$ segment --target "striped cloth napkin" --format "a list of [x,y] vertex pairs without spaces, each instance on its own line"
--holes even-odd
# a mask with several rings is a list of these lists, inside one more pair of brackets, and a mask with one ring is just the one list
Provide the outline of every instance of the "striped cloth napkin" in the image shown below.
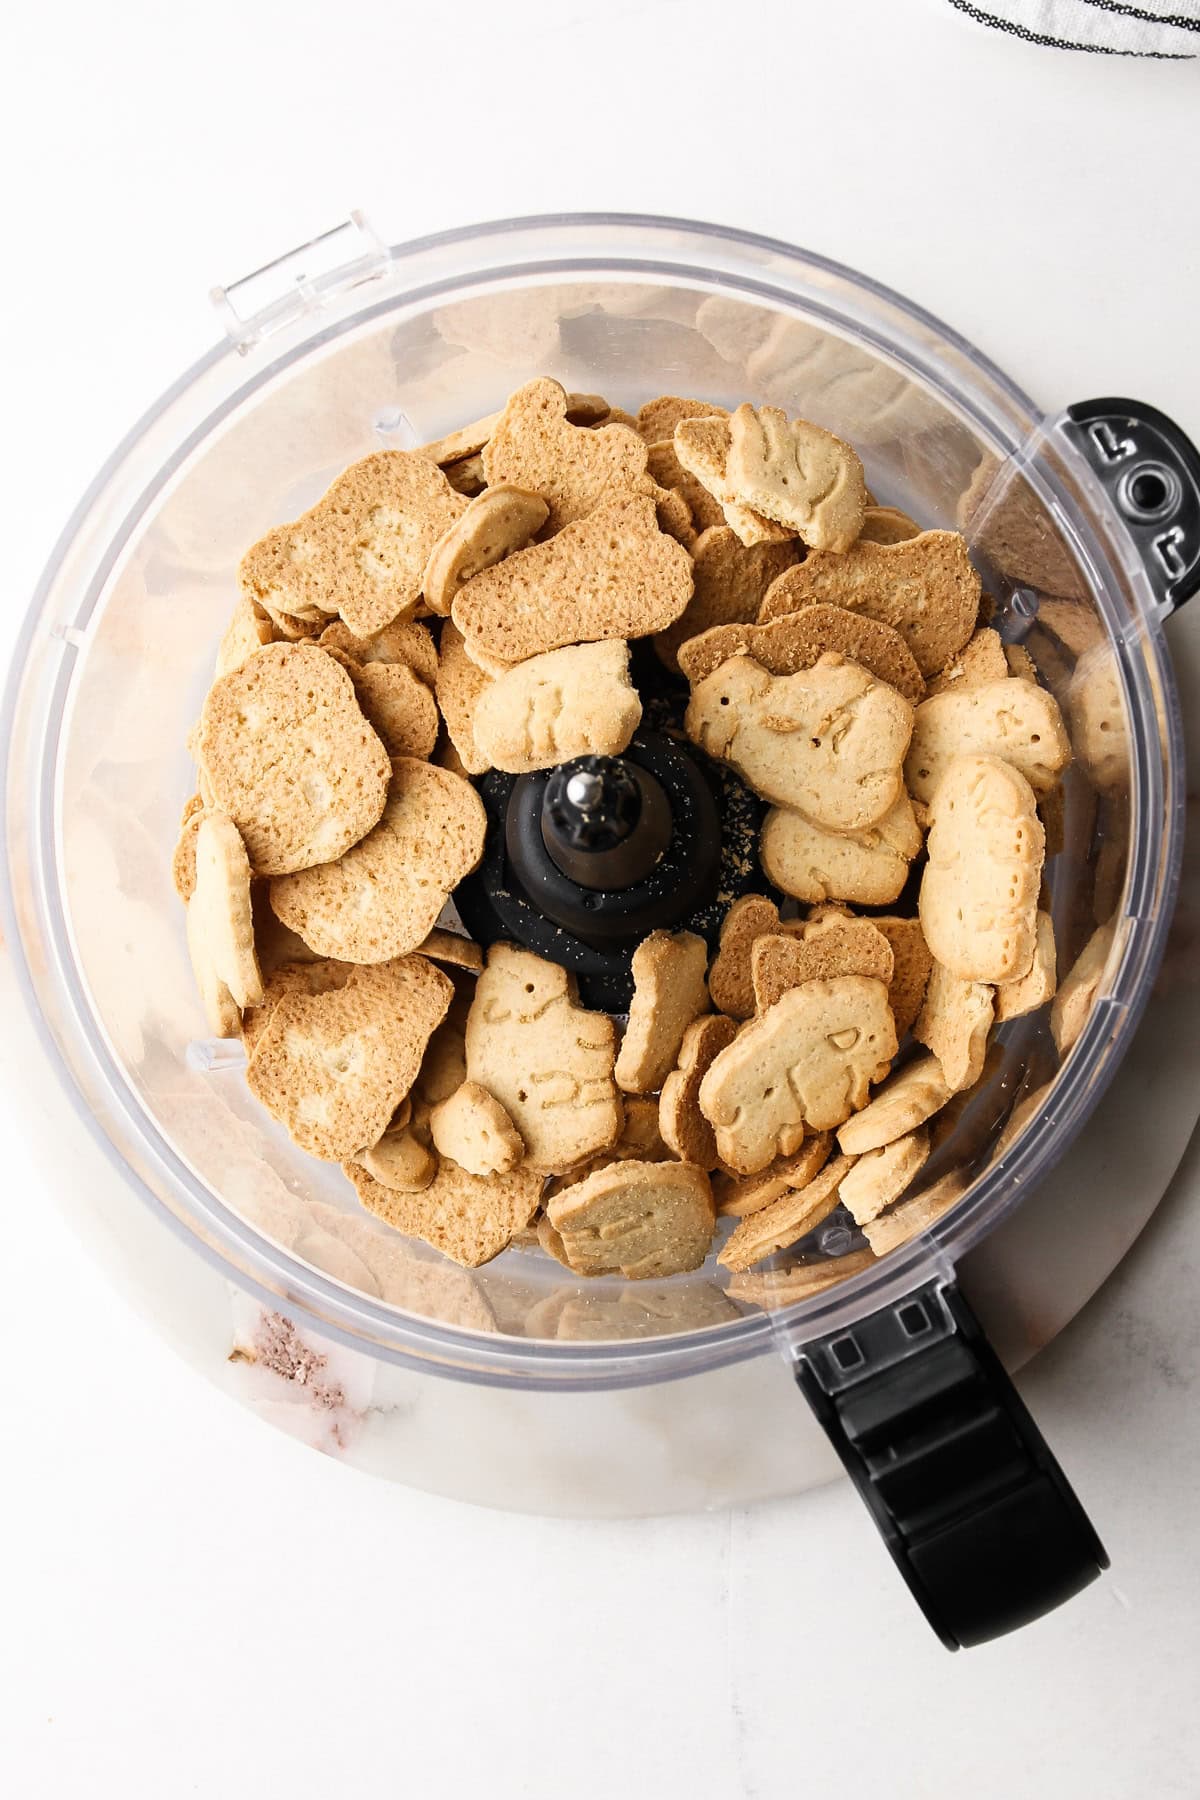
[[1137,56],[1162,60],[1183,60],[1200,56],[1200,0],[1084,0],[948,0],[957,11],[978,24],[998,30],[1035,45],[1107,55]]

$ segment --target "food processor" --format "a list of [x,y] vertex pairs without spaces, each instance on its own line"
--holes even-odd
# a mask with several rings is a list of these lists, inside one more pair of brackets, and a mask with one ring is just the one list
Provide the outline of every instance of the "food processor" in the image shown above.
[[[1200,583],[1200,458],[1179,428],[1154,408],[1110,398],[1043,414],[976,350],[915,305],[812,253],[724,228],[630,215],[509,220],[388,247],[357,217],[215,296],[226,335],[131,432],[96,479],[59,541],[16,646],[5,708],[6,979],[21,988],[45,1055],[73,1105],[45,1152],[48,1180],[116,1277],[182,1351],[258,1410],[346,1461],[432,1490],[535,1511],[636,1512],[736,1503],[850,1472],[925,1614],[948,1647],[976,1643],[1039,1615],[1093,1578],[1106,1563],[1100,1542],[1006,1375],[1055,1333],[1113,1268],[1162,1195],[1196,1118],[1191,875],[1169,946],[1181,874],[1188,767],[1167,622]],[[1083,1028],[1061,1044],[1044,1011],[999,1028],[981,1081],[947,1110],[922,1181],[922,1226],[869,1266],[838,1279],[852,1233],[837,1220],[801,1252],[830,1281],[793,1304],[787,1269],[763,1277],[758,1304],[726,1292],[715,1265],[665,1282],[578,1281],[530,1245],[468,1272],[367,1218],[337,1170],[305,1158],[248,1094],[240,1045],[207,1037],[169,872],[179,813],[193,782],[184,741],[206,691],[246,545],[312,504],[347,463],[380,447],[409,448],[490,411],[537,373],[631,409],[661,391],[774,406],[817,421],[857,447],[876,500],[966,535],[1002,639],[1025,649],[1062,706],[1074,751],[1046,880],[1063,974],[1086,950],[1096,968]],[[493,831],[494,862],[462,893],[462,918],[481,920],[503,892],[505,833]],[[591,1002],[619,1013],[625,995],[601,958]],[[647,729],[645,753],[670,788],[672,744]],[[495,824],[514,785],[487,777],[482,790]]]

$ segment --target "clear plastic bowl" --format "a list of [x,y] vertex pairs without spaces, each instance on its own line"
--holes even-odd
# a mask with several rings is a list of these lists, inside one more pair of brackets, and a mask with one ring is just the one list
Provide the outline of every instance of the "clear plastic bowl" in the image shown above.
[[[629,408],[662,391],[771,403],[822,422],[859,447],[873,493],[929,524],[965,529],[1005,638],[1024,642],[1067,713],[1078,756],[1065,787],[1063,846],[1046,868],[1063,971],[1102,921],[1112,919],[1112,945],[1086,1028],[1061,1063],[1042,1014],[1003,1027],[994,1063],[927,1168],[928,1183],[958,1175],[965,1191],[927,1232],[795,1310],[800,1337],[838,1329],[953,1265],[1031,1189],[1086,1119],[1130,1040],[1166,936],[1181,853],[1183,796],[1179,714],[1157,604],[1133,541],[1060,418],[1046,418],[984,357],[933,318],[863,277],[787,246],[722,229],[641,217],[513,220],[388,249],[343,232],[222,295],[230,333],[136,426],[98,477],[59,542],[23,630],[6,705],[5,832],[13,945],[51,1056],[97,1140],[128,1178],[130,1207],[143,1202],[236,1283],[369,1355],[473,1381],[563,1388],[628,1384],[705,1371],[768,1346],[771,1318],[727,1297],[715,1267],[665,1283],[572,1282],[537,1250],[515,1248],[471,1274],[366,1219],[341,1175],[298,1153],[247,1092],[233,1048],[207,1042],[169,869],[180,813],[194,780],[184,740],[206,690],[243,549],[267,527],[309,505],[347,462],[376,448],[428,439],[496,407],[513,387],[540,372]],[[1071,602],[1069,644],[1040,612],[1044,597]]]

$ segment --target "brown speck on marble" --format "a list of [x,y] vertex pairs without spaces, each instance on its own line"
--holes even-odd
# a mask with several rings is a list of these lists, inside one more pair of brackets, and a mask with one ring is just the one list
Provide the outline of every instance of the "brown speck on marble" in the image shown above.
[[343,1386],[320,1379],[321,1373],[327,1366],[327,1357],[304,1343],[292,1322],[279,1313],[263,1313],[250,1350],[235,1348],[228,1360],[253,1362],[276,1373],[284,1380],[306,1389],[312,1406],[318,1410],[334,1410],[347,1405]]

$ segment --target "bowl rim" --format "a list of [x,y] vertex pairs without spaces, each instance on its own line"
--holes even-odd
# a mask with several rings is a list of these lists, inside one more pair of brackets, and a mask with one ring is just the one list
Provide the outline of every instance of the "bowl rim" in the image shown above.
[[[1135,731],[1134,804],[1151,831],[1130,833],[1136,862],[1126,886],[1123,942],[1109,969],[1110,984],[1053,1084],[1055,1112],[1031,1124],[940,1220],[863,1273],[792,1307],[664,1337],[583,1344],[509,1337],[435,1323],[355,1292],[269,1240],[205,1189],[165,1142],[147,1143],[147,1119],[103,1041],[78,975],[70,992],[71,963],[61,918],[39,917],[55,942],[79,1040],[72,1049],[90,1054],[93,1074],[171,1185],[192,1200],[192,1223],[179,1215],[134,1167],[99,1121],[41,1003],[7,855],[0,887],[0,911],[23,995],[55,1073],[107,1159],[159,1217],[224,1275],[271,1306],[282,1304],[322,1334],[383,1359],[475,1382],[552,1387],[623,1386],[693,1374],[763,1352],[777,1334],[800,1343],[898,1299],[924,1280],[952,1278],[956,1262],[1009,1212],[1068,1147],[1115,1071],[1145,1003],[1170,922],[1182,851],[1182,734],[1170,660],[1158,620],[1136,584],[1135,553],[1072,444],[992,360],[930,312],[856,269],[780,240],[726,226],[639,213],[542,214],[452,228],[389,247],[388,277],[452,251],[471,253],[461,270],[396,291],[303,333],[294,349],[251,370],[234,341],[218,342],[179,376],[131,427],[94,477],[54,545],[14,643],[0,716],[0,835],[8,845],[13,753],[30,653],[68,560],[146,440],[214,371],[243,372],[226,395],[226,411],[291,363],[385,312],[535,275],[661,278],[727,289],[755,302],[821,317],[845,331],[848,318],[812,293],[808,284],[840,285],[912,328],[906,341],[854,329],[949,400],[944,369],[927,353],[951,351],[968,366],[979,391],[953,394],[953,405],[1026,464],[1025,473],[1062,514],[1108,627],[1132,720],[1156,719],[1164,754],[1153,758]],[[134,498],[91,574],[90,601],[94,607],[119,552],[174,469],[222,416],[210,411]],[[56,896],[51,772],[57,720],[48,712],[40,722],[40,897]],[[1121,631],[1109,590],[1122,583],[1141,597],[1138,631]],[[618,234],[630,249],[582,254],[587,235]],[[1050,444],[1071,488],[1029,447]],[[480,254],[499,242],[508,254],[497,264]],[[231,1260],[224,1247],[236,1245],[251,1264]],[[1080,493],[1092,503],[1094,517],[1080,514]]]

